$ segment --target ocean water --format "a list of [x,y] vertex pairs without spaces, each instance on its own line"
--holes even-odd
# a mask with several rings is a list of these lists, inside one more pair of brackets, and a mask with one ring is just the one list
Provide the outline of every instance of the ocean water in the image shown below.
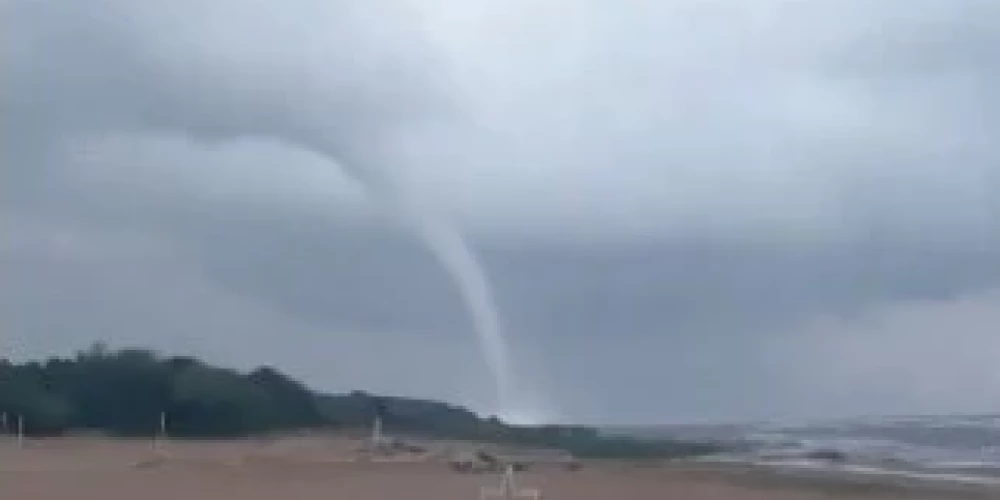
[[680,438],[711,440],[727,444],[736,451],[707,458],[707,460],[752,463],[772,466],[784,469],[838,472],[1000,486],[1000,414],[990,415],[916,416],[854,418],[819,422],[670,426],[662,429],[662,433]]

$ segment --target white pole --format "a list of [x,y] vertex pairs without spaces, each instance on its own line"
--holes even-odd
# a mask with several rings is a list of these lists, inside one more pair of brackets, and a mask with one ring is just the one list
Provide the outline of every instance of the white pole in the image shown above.
[[17,437],[18,449],[23,448],[24,442],[24,419],[23,415],[19,415],[17,425]]
[[153,445],[154,451],[159,452],[167,436],[166,427],[167,424],[166,419],[166,412],[160,412],[159,425],[157,431],[154,436],[153,441]]
[[376,416],[374,420],[372,432],[372,448],[378,448],[382,446],[382,423],[381,416]]
[[517,489],[514,480],[514,467],[511,465],[507,465],[505,469],[504,476],[502,482],[502,488],[504,498],[512,498],[516,495]]

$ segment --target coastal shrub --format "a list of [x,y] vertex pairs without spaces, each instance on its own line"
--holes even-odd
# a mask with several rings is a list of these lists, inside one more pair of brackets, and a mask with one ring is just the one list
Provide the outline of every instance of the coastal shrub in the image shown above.
[[320,428],[355,429],[369,427],[376,414],[382,419],[384,430],[392,435],[456,439],[561,450],[580,458],[664,459],[717,452],[714,446],[695,443],[602,436],[596,428],[570,425],[514,426],[492,416],[484,418],[465,408],[436,401],[374,395],[359,390],[340,395],[318,394],[273,367],[260,367],[246,373],[210,365],[192,357],[162,357],[155,352],[141,349],[112,350],[99,342],[69,358],[57,358],[16,364],[0,358],[0,413],[8,414],[7,432],[11,432],[17,415],[23,416],[27,433],[54,435],[69,432],[93,432],[125,436],[151,436],[158,430],[161,414],[167,414],[168,434],[179,437],[235,437]]

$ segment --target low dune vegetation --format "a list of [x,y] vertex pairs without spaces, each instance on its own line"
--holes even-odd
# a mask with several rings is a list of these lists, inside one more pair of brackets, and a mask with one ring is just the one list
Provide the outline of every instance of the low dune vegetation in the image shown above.
[[359,390],[346,394],[319,394],[273,367],[261,367],[245,372],[214,366],[191,357],[163,356],[149,350],[135,349],[112,350],[100,342],[70,357],[15,363],[0,359],[0,412],[7,414],[8,431],[16,418],[22,417],[26,435],[62,435],[70,432],[89,431],[124,437],[151,436],[157,432],[161,416],[166,414],[170,436],[192,438],[229,438],[312,429],[355,429],[368,427],[376,414],[381,416],[386,431],[410,435],[561,449],[581,458],[626,458],[659,459],[714,453],[718,449],[709,444],[603,436],[596,428],[572,425],[514,426],[490,416],[483,417],[466,408],[436,401],[374,395]]

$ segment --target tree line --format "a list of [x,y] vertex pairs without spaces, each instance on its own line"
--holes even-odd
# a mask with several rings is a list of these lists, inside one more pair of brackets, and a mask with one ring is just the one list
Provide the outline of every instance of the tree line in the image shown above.
[[466,408],[428,400],[378,396],[360,391],[339,395],[314,393],[307,386],[272,367],[263,366],[246,372],[217,367],[191,357],[164,357],[150,350],[134,349],[111,350],[99,343],[70,357],[15,363],[0,358],[0,412],[7,415],[8,426],[17,417],[23,417],[24,432],[29,435],[57,435],[78,431],[91,431],[120,436],[150,436],[157,432],[162,414],[167,416],[169,434],[178,437],[236,437],[305,429],[366,428],[377,414],[381,416],[386,431],[411,435],[487,441],[562,448],[581,456],[626,457],[662,457],[714,452],[714,448],[704,444],[602,437],[596,429],[582,426],[551,425],[541,426],[513,426],[493,417],[483,418]]
[[301,384],[271,367],[261,367],[246,373],[212,366],[191,357],[161,357],[152,351],[137,349],[111,351],[101,343],[68,358],[53,358],[16,364],[0,359],[0,412],[23,417],[26,434],[59,434],[73,430],[90,430],[125,436],[151,435],[158,427],[161,414],[169,415],[170,432],[180,436],[203,437],[237,436],[283,429],[323,426],[326,421],[319,410],[312,392]]

